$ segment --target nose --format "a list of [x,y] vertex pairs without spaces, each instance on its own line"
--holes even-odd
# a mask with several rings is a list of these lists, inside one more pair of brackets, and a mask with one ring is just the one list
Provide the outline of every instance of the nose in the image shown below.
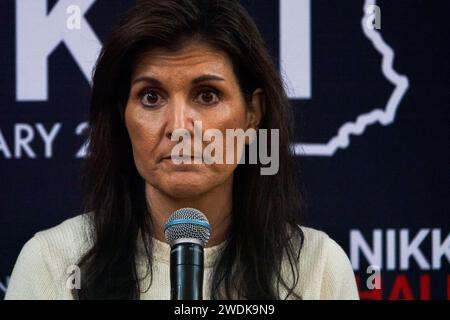
[[194,133],[194,115],[192,110],[184,99],[180,98],[174,98],[167,108],[167,123],[165,131],[165,136],[170,140],[175,130],[179,129],[183,129],[187,130],[192,137]]

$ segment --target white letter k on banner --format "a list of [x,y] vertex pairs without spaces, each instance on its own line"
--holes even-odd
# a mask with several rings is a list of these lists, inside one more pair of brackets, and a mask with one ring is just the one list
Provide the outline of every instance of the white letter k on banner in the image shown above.
[[101,48],[101,43],[87,21],[84,15],[96,0],[77,0],[76,3],[79,8],[80,18],[80,29],[67,28],[67,8],[74,5],[74,0],[59,0],[47,16],[47,0],[16,0],[16,77],[17,81],[16,90],[16,101],[44,101],[48,99],[48,58],[58,45],[63,41],[88,81],[90,81],[91,71]]

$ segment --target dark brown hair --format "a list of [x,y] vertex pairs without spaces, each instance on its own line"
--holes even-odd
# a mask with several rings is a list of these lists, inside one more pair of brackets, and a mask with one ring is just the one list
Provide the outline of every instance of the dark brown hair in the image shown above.
[[[143,0],[133,6],[114,30],[102,50],[95,69],[89,119],[90,126],[88,156],[85,165],[85,210],[92,213],[93,246],[79,261],[82,272],[81,290],[74,290],[74,297],[81,299],[138,299],[142,290],[136,265],[137,243],[143,241],[149,268],[147,276],[152,277],[152,228],[151,213],[146,201],[143,179],[138,173],[134,163],[130,140],[124,123],[123,116],[130,87],[130,76],[137,56],[149,49],[158,47],[175,50],[190,40],[202,41],[225,53],[230,57],[242,93],[248,102],[252,92],[259,87],[264,91],[264,113],[259,128],[279,129],[279,170],[276,175],[266,176],[260,174],[261,164],[239,164],[234,173],[232,220],[229,239],[216,263],[210,285],[212,298],[278,299],[287,297],[280,295],[280,284],[287,294],[299,298],[294,292],[299,280],[299,258],[304,236],[299,226],[303,210],[303,202],[296,179],[298,175],[290,147],[293,135],[293,120],[292,111],[277,69],[255,24],[245,9],[236,0]],[[289,266],[287,271],[281,267],[283,261]]]

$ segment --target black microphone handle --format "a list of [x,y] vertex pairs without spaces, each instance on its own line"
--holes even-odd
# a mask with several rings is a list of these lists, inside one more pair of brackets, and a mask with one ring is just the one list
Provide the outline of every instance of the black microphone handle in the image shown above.
[[203,300],[203,273],[204,253],[203,248],[200,244],[188,242],[182,242],[171,247],[170,264],[171,300]]

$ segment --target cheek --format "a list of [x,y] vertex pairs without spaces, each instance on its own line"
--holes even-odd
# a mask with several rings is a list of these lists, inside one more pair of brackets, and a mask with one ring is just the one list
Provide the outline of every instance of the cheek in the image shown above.
[[246,127],[246,106],[237,99],[234,101],[230,101],[217,106],[217,108],[211,110],[203,114],[201,118],[203,125],[203,130],[214,129],[219,130],[222,134],[223,139],[225,145],[225,137],[227,129],[241,129],[245,131]]
[[246,107],[241,103],[237,103],[228,108],[224,108],[225,112],[221,113],[221,115],[216,115],[212,121],[209,124],[208,128],[213,128],[218,129],[221,131],[223,139],[222,152],[223,162],[227,162],[227,157],[232,157],[234,166],[229,164],[220,165],[220,170],[229,171],[234,169],[239,160],[243,150],[243,145],[238,143],[238,137],[228,139],[226,129],[241,129],[244,133],[246,130]]
[[143,112],[132,106],[127,106],[125,113],[125,122],[129,135],[133,150],[135,161],[138,167],[144,163],[148,163],[149,159],[152,163],[152,156],[155,152],[152,152],[155,148],[158,142],[158,138],[159,126]]

